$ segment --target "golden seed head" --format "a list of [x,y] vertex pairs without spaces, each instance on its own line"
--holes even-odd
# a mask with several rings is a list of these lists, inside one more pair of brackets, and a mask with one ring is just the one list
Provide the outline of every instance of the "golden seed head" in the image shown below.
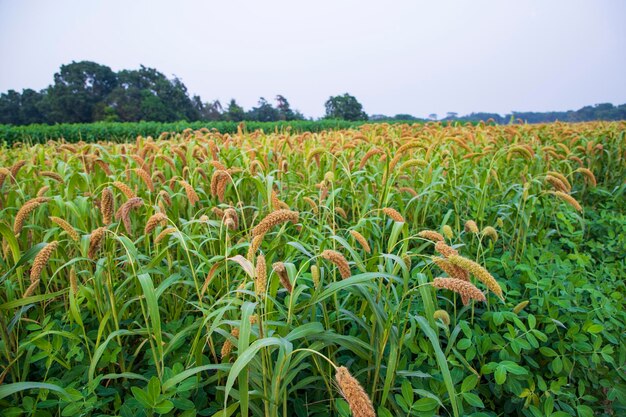
[[32,296],[35,291],[38,287],[40,282],[40,279],[38,279],[33,282],[32,282],[24,293],[22,298],[26,298]]
[[350,232],[349,232],[362,247],[367,254],[371,253],[371,249],[367,240],[364,236],[357,231],[355,230],[350,230]]
[[347,402],[354,417],[377,417],[372,403],[368,395],[358,381],[351,375],[346,367],[341,366],[336,369],[336,373],[335,377],[341,394]]
[[373,156],[377,154],[381,154],[385,153],[380,149],[376,148],[369,150],[363,157],[360,162],[359,166],[359,170],[363,169],[369,159]]
[[553,191],[549,193],[551,193],[558,197],[560,199],[568,204],[578,211],[581,212],[583,211],[582,207],[578,201],[575,198],[568,194],[564,192],[560,191]]
[[401,192],[405,192],[409,194],[413,197],[417,197],[418,195],[417,191],[414,189],[410,187],[400,187],[397,189]]
[[[38,200],[37,201],[31,200],[23,205],[18,211],[16,217],[14,221],[14,225],[13,230],[15,235],[18,236],[22,229],[25,221],[30,213],[33,211],[43,203],[42,201]],[[39,198],[44,200],[44,197]]]
[[40,171],[39,174],[41,176],[53,179],[54,180],[61,183],[64,183],[63,179],[60,174],[57,173],[52,171]]
[[73,227],[69,223],[59,217],[51,216],[49,217],[52,222],[56,224],[64,230],[70,237],[70,238],[76,242],[80,239],[79,235]]
[[112,220],[114,212],[114,207],[115,203],[113,194],[110,188],[106,187],[102,192],[101,202],[100,206],[103,218],[103,223],[108,226]]
[[558,178],[558,179],[565,187],[565,191],[569,193],[570,191],[571,193],[571,185],[567,178],[562,174],[558,172],[554,171],[548,171],[547,174],[552,177]]
[[33,264],[30,275],[30,282],[32,283],[39,280],[42,272],[46,267],[52,253],[58,247],[58,242],[55,241],[48,244],[41,249],[34,259]]
[[199,198],[193,187],[186,181],[182,180],[178,180],[179,184],[184,188],[187,198],[189,202],[192,207],[199,201]]
[[337,206],[336,208],[335,206],[335,212],[340,216],[345,219],[348,217],[346,211],[342,208]]
[[446,289],[457,293],[461,295],[463,304],[466,305],[470,299],[485,302],[486,298],[482,292],[470,282],[454,278],[435,278],[432,285],[436,288],[441,289]]
[[[577,169],[574,171],[582,174],[585,176],[586,180],[591,186],[595,187],[597,184],[596,178],[592,171],[587,168],[581,167]],[[0,187],[1,185],[1,180],[0,182]]]
[[404,218],[398,211],[393,208],[389,207],[386,207],[382,209],[383,213],[390,217],[393,221],[398,222],[405,222]]
[[445,257],[447,258],[454,255],[458,255],[458,251],[441,241],[437,241],[435,245],[435,250]]
[[483,267],[477,263],[469,259],[456,255],[454,255],[447,258],[451,263],[464,269],[473,275],[502,300],[504,300],[502,289],[493,276]]
[[565,183],[564,183],[558,178],[552,175],[547,174],[545,178],[546,182],[547,182],[556,190],[561,192],[568,193],[569,191]]
[[134,193],[130,187],[120,181],[116,181],[114,182],[113,183],[113,187],[114,186],[120,191],[129,199],[136,197],[135,193]]
[[[239,219],[236,211],[234,208],[230,207],[223,211],[223,216],[225,223],[231,230],[235,230],[239,228]],[[229,219],[232,227],[231,228],[228,224]]]
[[277,191],[272,190],[271,192],[271,196],[270,201],[271,199],[271,205],[273,210],[288,209],[289,209],[289,206],[281,200],[279,198],[276,192]]
[[151,233],[157,226],[158,225],[165,226],[167,223],[168,218],[165,214],[161,213],[154,213],[148,220],[145,226],[144,233],[146,235]]
[[90,238],[88,252],[88,258],[94,259],[96,256],[99,249],[100,248],[105,236],[106,229],[105,227],[101,227],[96,229],[91,233]]
[[267,270],[265,256],[261,254],[257,257],[257,261],[255,271],[255,293],[259,296],[265,295],[267,286]]
[[165,229],[164,229],[159,233],[155,239],[155,244],[157,244],[159,243],[168,236],[173,233],[176,232],[177,229],[174,227],[169,227]]
[[448,225],[444,225],[442,229],[443,233],[444,236],[448,239],[453,239],[454,235],[452,228]]
[[346,279],[350,277],[351,273],[350,268],[348,262],[344,256],[340,253],[336,251],[332,250],[324,250],[320,256],[325,259],[330,261],[335,264],[338,268],[342,279]]
[[467,281],[469,281],[469,273],[460,267],[454,265],[446,259],[437,257],[433,257],[432,259],[435,264],[446,273],[451,277]]
[[132,233],[131,232],[131,228],[130,215],[131,210],[139,207],[143,206],[143,199],[139,197],[133,197],[123,204],[118,210],[115,215],[115,219],[119,220],[121,219],[128,234]]
[[435,231],[431,230],[426,230],[419,232],[417,235],[418,237],[426,239],[437,242],[445,240],[443,236],[439,233]]
[[252,233],[253,236],[257,236],[266,234],[270,229],[277,225],[287,222],[297,223],[299,216],[299,212],[284,209],[280,209],[272,212],[267,215],[258,225],[253,228]]
[[138,168],[134,170],[144,183],[146,185],[150,192],[154,192],[155,188],[154,189],[154,184],[150,175],[146,170],[141,168]]

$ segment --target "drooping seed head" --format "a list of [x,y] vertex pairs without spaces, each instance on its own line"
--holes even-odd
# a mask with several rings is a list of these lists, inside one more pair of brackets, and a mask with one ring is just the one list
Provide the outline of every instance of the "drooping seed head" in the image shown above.
[[335,378],[341,394],[347,402],[354,417],[377,417],[372,403],[369,397],[361,385],[350,373],[346,367],[341,366],[336,369]]
[[32,283],[40,279],[41,273],[45,269],[47,265],[51,255],[58,246],[58,242],[54,241],[54,242],[49,243],[41,249],[34,259],[33,264],[30,275],[30,282]]
[[580,204],[575,198],[568,194],[564,192],[560,191],[551,191],[550,193],[556,196],[560,199],[568,204],[576,210],[580,212],[584,211],[583,210],[582,206]]
[[389,207],[386,207],[382,209],[383,213],[390,217],[393,221],[398,222],[405,222],[404,218],[398,211],[393,208]]
[[166,225],[168,220],[167,216],[163,213],[154,213],[148,220],[145,226],[144,233],[146,235],[151,233],[159,224],[162,226]]
[[51,171],[40,171],[39,174],[40,176],[50,178],[60,183],[64,183],[63,179],[61,175],[55,172]]
[[447,258],[454,255],[458,255],[458,251],[443,242],[439,241],[435,244],[435,250],[445,257]]
[[88,257],[91,259],[95,259],[96,255],[102,244],[104,240],[106,229],[105,227],[101,227],[96,229],[91,233],[90,238],[88,252]]
[[178,180],[179,184],[183,187],[189,202],[192,207],[199,201],[199,197],[194,189],[188,182],[183,180]]
[[275,262],[272,266],[273,270],[279,277],[279,279],[284,288],[290,293],[294,292],[293,291],[293,287],[289,279],[288,273],[286,268],[283,262]]
[[134,209],[143,206],[143,198],[138,197],[131,198],[121,206],[116,213],[115,217],[118,221],[121,219],[128,234],[132,233],[131,232],[130,212]]
[[325,259],[330,261],[338,267],[342,279],[348,279],[351,275],[350,267],[345,257],[340,253],[336,251],[332,250],[324,250],[320,256]]
[[446,258],[453,264],[460,267],[469,272],[473,275],[502,300],[504,300],[502,289],[493,276],[483,267],[477,263],[469,259],[457,255],[453,255]]
[[350,230],[350,232],[349,232],[362,247],[367,254],[371,253],[371,249],[367,240],[362,234],[355,230]]
[[450,277],[460,279],[465,281],[469,281],[469,273],[464,269],[453,264],[446,259],[437,257],[433,257],[432,259],[435,264],[441,269],[449,275]]
[[421,238],[427,239],[436,242],[443,241],[445,240],[443,236],[439,233],[435,231],[431,230],[425,230],[418,233],[417,236]]
[[17,236],[19,235],[28,216],[32,212],[43,203],[40,201],[31,201],[24,204],[18,211],[15,217],[13,230],[15,235]]
[[486,298],[482,292],[470,282],[454,278],[435,278],[432,283],[433,287],[440,289],[446,289],[457,293],[461,295],[463,304],[466,305],[470,299],[485,302]]
[[135,193],[134,193],[130,187],[120,181],[116,181],[114,182],[113,183],[113,187],[114,186],[120,191],[129,199],[136,197]]
[[169,227],[165,229],[164,229],[159,233],[155,239],[155,244],[159,243],[172,233],[176,232],[177,229],[174,227]]
[[79,235],[76,231],[73,226],[71,226],[68,222],[63,219],[53,216],[49,217],[52,222],[56,224],[64,230],[70,237],[70,238],[76,242],[80,239]]
[[299,213],[295,211],[285,210],[287,209],[281,209],[268,214],[258,225],[253,228],[252,233],[253,236],[257,236],[266,234],[270,229],[277,225],[287,222],[297,223],[299,217]]

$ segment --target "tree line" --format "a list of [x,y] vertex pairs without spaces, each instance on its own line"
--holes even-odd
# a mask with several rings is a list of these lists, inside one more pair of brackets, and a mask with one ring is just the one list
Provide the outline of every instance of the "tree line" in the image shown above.
[[[232,98],[224,107],[219,100],[205,102],[197,95],[190,96],[184,83],[177,77],[170,79],[155,69],[142,66],[137,70],[123,70],[115,72],[108,66],[89,61],[81,61],[63,65],[54,76],[53,83],[43,90],[24,89],[21,93],[13,90],[0,94],[0,124],[21,125],[40,124],[108,122],[138,122],[142,121],[165,122],[187,121],[236,122],[244,121],[269,122],[307,120],[302,113],[294,109],[283,95],[276,95],[274,105],[261,96],[256,107],[246,110]],[[626,104],[614,106],[608,102],[592,106],[587,106],[575,111],[557,112],[515,112],[502,116],[496,113],[472,113],[462,117],[455,113],[448,113],[442,121],[467,121],[474,122],[491,120],[496,123],[506,123],[517,118],[529,123],[551,122],[557,120],[571,122],[598,120],[626,120]],[[419,121],[438,120],[437,115],[432,113],[427,119],[421,119],[408,114],[398,114],[394,116],[376,115],[369,116],[355,97],[347,93],[330,97],[325,103],[325,118],[352,121]]]
[[[53,83],[43,90],[24,89],[21,93],[13,90],[0,94],[0,124],[25,125],[38,123],[51,124],[61,123],[126,122],[153,121],[157,122],[194,121],[253,121],[264,122],[305,120],[304,115],[297,110],[292,109],[287,99],[281,95],[275,96],[275,106],[261,96],[256,107],[246,110],[233,99],[224,107],[219,100],[204,103],[198,95],[190,96],[184,83],[177,77],[170,79],[155,69],[142,66],[137,70],[122,70],[116,73],[108,66],[88,61],[82,61],[62,65],[59,72],[54,75]],[[348,120],[367,120],[367,115],[354,97],[346,95],[330,97],[326,104],[327,117]]]

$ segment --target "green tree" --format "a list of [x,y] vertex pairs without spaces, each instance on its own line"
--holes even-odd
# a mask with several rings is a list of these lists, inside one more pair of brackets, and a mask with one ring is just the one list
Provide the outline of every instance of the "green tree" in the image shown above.
[[21,94],[14,90],[10,90],[6,93],[0,94],[0,124],[9,124],[22,125],[36,123],[46,123],[46,118],[42,111],[42,103],[43,95],[35,90],[29,89],[24,89]]
[[50,122],[60,122],[83,123],[97,120],[97,114],[98,104],[102,102],[117,85],[117,76],[109,67],[89,61],[82,61],[60,66],[60,71],[54,75],[54,84],[48,87],[42,108],[46,110]]
[[246,113],[246,119],[252,121],[267,122],[276,121],[280,120],[280,115],[279,111],[270,104],[264,97],[260,97],[257,107],[253,107],[250,111]]
[[326,101],[325,105],[326,113],[325,117],[332,119],[341,119],[351,121],[368,120],[368,115],[363,110],[361,103],[359,103],[355,97],[346,93],[341,96],[332,96]]
[[199,113],[197,108],[189,97],[185,85],[177,78],[170,80],[163,74],[155,69],[142,66],[139,70],[123,70],[118,73],[118,85],[107,98],[105,106],[113,108],[120,121],[156,121],[167,122],[183,120],[191,121],[199,119]]
[[0,123],[5,124],[22,124],[20,115],[21,107],[21,94],[14,90],[10,90],[0,95]]
[[198,112],[200,120],[213,121],[218,121],[224,119],[223,108],[219,100],[215,100],[212,102],[202,102],[200,97],[196,95],[192,99],[195,108]]
[[290,121],[296,119],[296,113],[291,109],[288,101],[285,97],[281,95],[277,95],[275,99],[276,99],[277,105],[276,110],[277,108],[279,120],[285,120]]
[[245,120],[245,112],[243,108],[236,103],[235,99],[231,99],[229,103],[225,114],[225,118],[229,121],[238,122]]

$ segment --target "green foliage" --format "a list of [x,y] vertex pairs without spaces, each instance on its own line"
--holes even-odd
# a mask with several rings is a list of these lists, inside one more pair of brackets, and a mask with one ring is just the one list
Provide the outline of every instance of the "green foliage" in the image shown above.
[[[3,416],[101,415],[132,416],[351,416],[350,407],[338,391],[333,364],[346,366],[370,397],[379,416],[612,416],[626,413],[626,275],[625,123],[562,124],[538,126],[444,126],[440,124],[366,124],[354,129],[297,134],[309,121],[290,124],[265,124],[266,133],[244,129],[223,134],[206,129],[172,134],[158,141],[142,137],[131,143],[35,143],[0,148],[0,166],[14,172],[0,184],[0,409]],[[432,288],[432,278],[445,275],[432,261],[435,243],[417,235],[428,228],[439,232],[445,224],[454,232],[444,241],[487,269],[504,289],[505,301],[501,301],[473,276],[469,279],[486,294],[487,302],[463,305],[457,293]],[[267,261],[267,292],[255,292],[255,258],[246,259],[253,227],[275,209],[271,192],[300,215],[297,223],[278,224],[268,232],[259,249]],[[112,187],[117,210],[128,198],[111,184],[124,181],[145,203],[130,213],[131,230],[127,233],[119,218],[104,226],[100,206],[103,189]],[[557,170],[573,185],[570,194],[584,207],[581,213],[554,196],[545,176]],[[59,242],[31,294],[29,272],[45,242]],[[214,157],[230,170],[223,203],[210,188]],[[41,192],[50,199],[30,213],[19,236],[14,234],[13,223],[20,207]],[[352,276],[343,280],[334,264],[318,255],[327,249],[337,250],[348,259]],[[468,219],[497,230],[498,239],[463,229]],[[100,249],[89,258],[90,234],[100,226],[107,229]],[[64,218],[81,236],[76,243],[49,216]],[[293,291],[289,291],[270,265],[283,261]],[[149,218],[160,211],[168,220],[149,233],[143,231]],[[239,224],[231,228],[215,208],[235,210]],[[407,222],[394,222],[380,211],[384,206],[397,209]],[[192,207],[180,179],[187,181],[200,198]],[[355,230],[364,235],[372,250],[368,254],[349,232]],[[578,168],[583,165],[594,173],[597,187]],[[445,310],[451,323],[435,318],[434,310]],[[150,171],[154,190],[137,174]],[[372,156],[359,168],[364,155],[378,148],[384,153]],[[175,230],[157,243],[157,236],[169,226]],[[46,170],[59,174],[62,181],[41,174]],[[397,151],[404,144],[417,145],[402,154]],[[530,156],[514,151],[528,144]],[[411,159],[424,162],[410,167],[401,165]],[[396,155],[401,159],[392,171],[388,168]],[[129,128],[124,124],[102,125],[108,128]]]
[[361,103],[359,103],[355,97],[345,93],[344,95],[338,96],[332,96],[326,101],[325,105],[326,113],[325,117],[329,119],[336,119],[352,121],[368,120],[368,116],[363,110]]
[[[192,129],[196,130],[204,128],[230,134],[237,133],[240,124],[236,119],[240,117],[233,117],[233,121],[221,122],[180,122],[168,123],[150,122],[128,123],[103,122],[84,124],[69,124],[20,126],[0,125],[0,144],[3,140],[10,145],[17,142],[30,143],[45,143],[49,140],[64,140],[68,142],[94,142],[106,140],[120,142],[135,140],[137,136],[151,136],[156,138],[164,133],[169,135],[182,132],[186,129]],[[262,130],[266,132],[282,131],[303,132],[320,132],[331,129],[346,129],[360,126],[364,122],[351,122],[339,120],[329,120],[313,121],[295,120],[282,122],[243,122],[242,127],[248,131]],[[232,115],[239,114],[233,108]],[[227,114],[232,114],[230,109]]]

